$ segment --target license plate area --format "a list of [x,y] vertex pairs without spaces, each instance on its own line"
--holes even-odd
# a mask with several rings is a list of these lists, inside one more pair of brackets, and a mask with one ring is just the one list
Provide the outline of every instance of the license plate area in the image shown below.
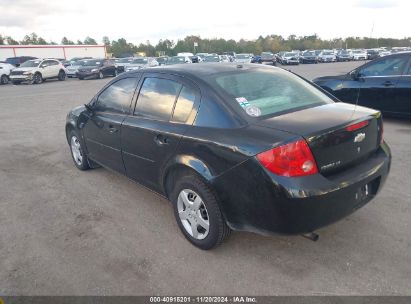
[[354,209],[357,209],[361,207],[372,198],[377,194],[379,188],[380,182],[381,177],[378,177],[373,180],[357,189],[355,196],[356,204],[354,205]]

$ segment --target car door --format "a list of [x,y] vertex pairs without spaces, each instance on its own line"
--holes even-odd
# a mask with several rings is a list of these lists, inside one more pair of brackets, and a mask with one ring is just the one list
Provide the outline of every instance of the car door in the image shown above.
[[408,58],[404,56],[390,56],[382,58],[359,69],[356,78],[360,84],[360,88],[358,100],[358,104],[368,107],[380,110],[384,112],[389,110],[396,95],[397,85],[400,78],[408,61]]
[[408,55],[409,60],[408,61],[408,65],[405,70],[403,74],[399,79],[395,91],[395,98],[391,102],[387,102],[385,106],[387,113],[391,113],[397,115],[406,116],[411,117],[411,55]]
[[134,113],[126,118],[122,126],[122,152],[127,174],[130,178],[161,192],[160,183],[162,169],[175,151],[182,136],[193,123],[200,99],[200,94],[197,86],[188,80],[175,76],[152,73],[145,73],[142,79]]
[[40,70],[43,79],[52,77],[52,68],[50,67],[51,63],[51,60],[44,60],[40,65]]
[[111,68],[108,60],[104,60],[103,63],[103,67],[101,69],[104,76],[112,75]]
[[130,107],[138,81],[138,77],[130,77],[117,80],[109,85],[97,96],[95,101],[92,106],[92,115],[83,128],[84,137],[89,158],[111,169],[119,172],[125,175],[125,171],[122,159],[121,150],[121,125],[126,116],[130,113]]

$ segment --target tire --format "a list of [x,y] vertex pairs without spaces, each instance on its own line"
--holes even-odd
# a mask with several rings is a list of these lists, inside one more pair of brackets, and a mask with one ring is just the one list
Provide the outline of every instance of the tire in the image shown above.
[[33,79],[31,83],[34,84],[39,84],[43,82],[43,79],[41,74],[39,73],[35,73],[33,77]]
[[[192,174],[187,174],[178,178],[170,197],[173,204],[175,217],[180,229],[187,240],[197,247],[203,250],[209,250],[221,244],[229,235],[231,231],[227,225],[222,215],[217,200],[215,196],[209,187],[199,176]],[[208,231],[203,227],[208,225]],[[192,207],[187,207],[188,204]]]
[[75,165],[78,169],[82,170],[86,170],[90,168],[86,154],[83,152],[84,150],[81,142],[77,133],[73,130],[69,132],[68,141],[72,158]]
[[9,80],[7,75],[2,75],[0,78],[0,84],[3,85],[8,84]]
[[104,77],[103,72],[102,74],[101,70],[97,76],[98,79],[103,79]]
[[66,80],[66,73],[64,71],[60,71],[58,75],[58,79],[59,81],[63,81]]

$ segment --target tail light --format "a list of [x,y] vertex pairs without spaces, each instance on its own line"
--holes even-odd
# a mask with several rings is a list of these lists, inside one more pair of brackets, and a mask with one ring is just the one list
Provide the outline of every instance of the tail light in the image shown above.
[[302,139],[297,141],[286,144],[261,153],[256,156],[259,162],[267,169],[273,173],[279,175],[289,177],[305,176],[318,173],[318,169],[315,160],[309,147],[306,141]]
[[350,125],[345,128],[347,132],[348,131],[354,131],[362,128],[368,125],[369,123],[369,121],[367,120],[354,124]]

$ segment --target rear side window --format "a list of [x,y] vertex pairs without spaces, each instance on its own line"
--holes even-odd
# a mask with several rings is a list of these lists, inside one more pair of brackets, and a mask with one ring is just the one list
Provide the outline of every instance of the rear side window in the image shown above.
[[370,64],[362,69],[359,70],[359,76],[363,77],[384,76],[393,76],[401,74],[409,58],[404,57],[389,57]]
[[241,71],[241,70],[223,75],[212,76],[219,87],[237,103],[241,106],[244,111],[250,116],[257,117],[295,110],[302,108],[334,102],[329,97],[313,86],[296,76],[290,73],[275,69],[262,69],[257,71]]
[[126,78],[118,81],[112,84],[108,87],[99,95],[98,100],[96,106],[96,110],[124,114],[128,113],[132,97],[136,88],[137,82],[137,78]]
[[182,87],[180,83],[167,79],[149,77],[145,79],[140,91],[136,107],[135,114],[149,118],[164,121],[169,121],[173,110],[176,99]]
[[174,109],[172,121],[177,122],[183,123],[187,122],[187,121],[194,106],[194,104],[196,96],[196,92],[190,88],[183,86],[183,87],[178,98]]

